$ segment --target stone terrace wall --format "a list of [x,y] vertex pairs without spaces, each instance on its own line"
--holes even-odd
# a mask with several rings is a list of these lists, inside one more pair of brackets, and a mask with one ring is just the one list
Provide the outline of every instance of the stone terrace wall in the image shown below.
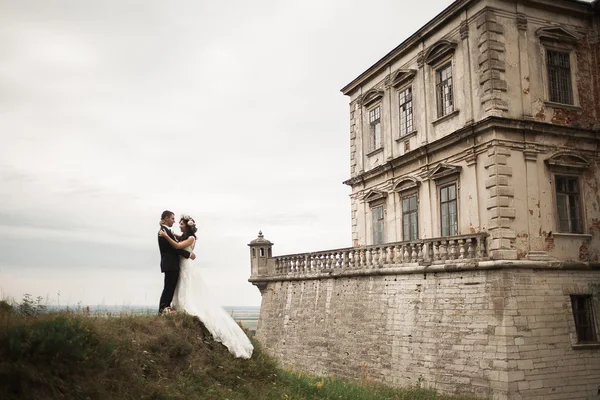
[[332,374],[354,378],[365,378],[405,386],[420,383],[444,393],[461,393],[496,399],[597,399],[600,385],[600,348],[592,346],[577,349],[569,294],[600,294],[600,271],[498,268],[500,269],[447,272],[270,282],[264,289],[257,338],[285,366],[320,374]]

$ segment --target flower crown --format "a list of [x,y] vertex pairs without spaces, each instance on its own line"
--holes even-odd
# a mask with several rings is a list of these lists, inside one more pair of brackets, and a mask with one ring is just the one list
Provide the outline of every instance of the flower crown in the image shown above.
[[181,217],[182,220],[187,221],[187,225],[191,227],[195,227],[195,222],[193,218],[189,215],[185,214],[182,214]]

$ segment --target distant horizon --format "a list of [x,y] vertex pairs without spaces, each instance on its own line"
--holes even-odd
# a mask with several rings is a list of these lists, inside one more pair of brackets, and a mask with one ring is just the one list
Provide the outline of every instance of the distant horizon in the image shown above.
[[[155,304],[147,305],[142,304],[132,305],[116,305],[94,304],[73,304],[57,305],[59,304],[46,305],[46,307],[55,309],[56,308],[76,307],[77,308],[87,307],[104,308],[123,308],[127,309],[134,308],[154,308],[159,307]],[[222,306],[223,308],[228,309],[260,309],[260,306],[247,306],[243,305],[237,306],[233,306]]]

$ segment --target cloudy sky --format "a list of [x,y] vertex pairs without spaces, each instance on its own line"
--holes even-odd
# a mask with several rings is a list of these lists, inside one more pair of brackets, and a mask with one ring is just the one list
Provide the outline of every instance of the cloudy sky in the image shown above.
[[260,229],[274,244],[274,255],[351,246],[349,187],[341,183],[349,177],[348,99],[338,91],[452,2],[448,0],[431,0],[406,7],[407,1],[393,0],[213,1],[45,0],[0,1],[0,297],[20,299],[24,293],[47,297],[50,304],[156,305],[162,286],[156,235],[160,213],[165,209],[192,214],[199,224],[196,262],[221,305],[260,305],[259,291],[249,283],[249,243]]

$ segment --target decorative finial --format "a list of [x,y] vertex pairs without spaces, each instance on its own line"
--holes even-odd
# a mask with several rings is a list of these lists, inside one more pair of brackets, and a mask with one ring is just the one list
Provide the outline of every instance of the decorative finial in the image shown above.
[[263,234],[261,230],[259,230],[258,236],[259,238],[263,238]]

